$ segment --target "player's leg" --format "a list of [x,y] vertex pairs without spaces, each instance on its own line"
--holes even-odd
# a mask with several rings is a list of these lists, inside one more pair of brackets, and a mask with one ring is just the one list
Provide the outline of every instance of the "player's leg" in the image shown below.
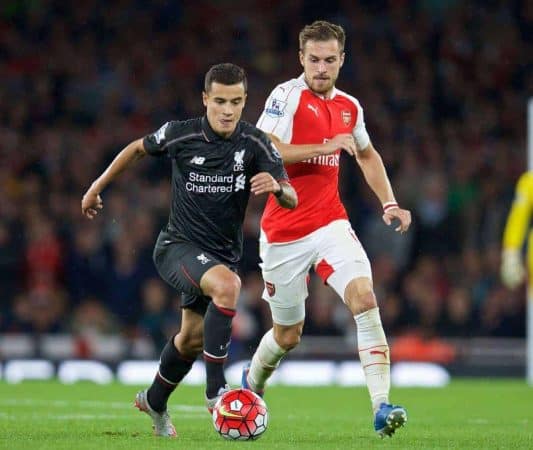
[[[376,431],[382,435],[391,435],[396,428],[404,424],[407,416],[404,409],[389,404],[390,378],[390,358],[389,349],[383,328],[373,288],[370,265],[366,253],[347,221],[336,221],[324,228],[321,245],[319,247],[319,261],[315,268],[317,272],[341,297],[352,313],[357,326],[357,337],[359,357],[364,371],[374,413],[376,417]],[[385,420],[380,419],[385,413]]]
[[167,400],[177,386],[190,370],[195,359],[202,350],[203,344],[203,315],[191,309],[182,309],[182,320],[180,332],[169,340],[161,353],[158,371],[151,386],[136,395],[136,407],[150,415],[153,421],[154,433],[159,436],[176,437],[176,431],[167,412]]
[[[341,290],[344,284],[344,301],[352,313],[357,326],[357,337],[359,357],[364,370],[368,389],[370,394],[373,410],[376,411],[381,403],[387,403],[390,389],[390,366],[389,349],[380,317],[379,310],[373,290],[372,279],[365,277],[356,277],[345,283],[339,283],[338,278],[330,282]],[[350,278],[355,275],[345,274]]]
[[241,285],[240,279],[237,274],[224,265],[220,264],[207,270],[201,278],[200,285],[203,292],[212,299],[207,309],[204,320],[204,342],[203,353],[206,370],[206,396],[208,408],[212,408],[216,399],[226,388],[226,381],[224,373],[224,365],[227,359],[232,327],[232,321],[236,311],[236,307]]
[[375,417],[374,425],[376,431],[381,437],[390,436],[407,421],[407,412],[402,406],[389,404],[390,378],[390,353],[386,338],[381,321],[372,285],[372,281],[367,277],[352,279],[345,288],[344,300],[354,316],[357,327],[357,335],[359,356],[365,375],[367,385],[370,396]]
[[[176,437],[175,429],[166,410],[166,405],[168,398],[182,378],[188,371],[192,365],[193,358],[190,359],[180,353],[176,346],[176,335],[169,340],[161,353],[159,369],[150,388],[140,391],[136,396],[135,405],[139,410],[148,414],[152,418],[154,433],[159,436]],[[155,265],[161,277],[178,292],[183,292],[183,287],[179,281],[180,276],[179,272],[180,262],[188,248],[172,241],[167,233],[162,231],[159,236],[154,249],[153,257]],[[181,331],[187,332],[193,325],[196,320],[188,320],[186,316],[182,322]]]
[[261,241],[260,254],[262,261],[262,270],[265,286],[263,297],[269,304],[273,321],[273,328],[264,335],[252,358],[251,363],[243,369],[242,386],[250,389],[262,395],[267,381],[279,364],[284,355],[299,344],[305,317],[305,300],[307,296],[307,279],[314,255],[312,237],[307,237],[297,242],[280,245],[272,245]]
[[190,370],[197,356],[201,353],[203,346],[203,315],[191,309],[185,308],[182,311],[182,320],[180,332],[169,340],[161,353],[159,369],[152,384],[147,393],[148,401],[152,408],[156,411],[161,412],[166,410],[168,398],[177,386]]
[[160,370],[146,395],[146,404],[150,406],[152,411],[167,414],[165,409],[168,398],[176,386],[191,368],[196,357],[203,349],[204,335],[204,320],[210,299],[205,296],[200,286],[203,275],[211,269],[221,265],[217,258],[203,251],[190,243],[176,242],[169,238],[167,233],[161,232],[154,250],[154,263],[161,277],[177,291],[182,293],[182,305],[183,311],[181,332],[171,341],[167,344],[162,352]]
[[[263,396],[266,383],[275,370],[279,365],[283,357],[291,350],[299,344],[301,336],[303,330],[304,320],[291,325],[284,325],[274,322],[273,328],[266,332],[254,354],[250,363],[244,367],[241,383],[242,387],[249,389]],[[305,308],[296,308],[299,310],[304,309],[303,314],[305,314]],[[273,317],[277,315],[273,311]],[[302,317],[301,312],[297,316]],[[286,308],[284,313],[288,312]]]

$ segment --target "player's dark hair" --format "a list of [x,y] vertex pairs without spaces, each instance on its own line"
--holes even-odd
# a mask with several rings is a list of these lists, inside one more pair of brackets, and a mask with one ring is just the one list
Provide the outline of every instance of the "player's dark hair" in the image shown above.
[[232,63],[223,63],[212,66],[205,75],[204,86],[204,90],[207,94],[210,90],[212,83],[215,82],[225,85],[233,85],[243,82],[245,92],[247,92],[247,78],[244,69]]
[[300,50],[303,51],[307,41],[328,41],[333,39],[338,40],[340,52],[344,51],[346,35],[343,27],[323,20],[318,20],[304,27],[299,34],[299,40]]

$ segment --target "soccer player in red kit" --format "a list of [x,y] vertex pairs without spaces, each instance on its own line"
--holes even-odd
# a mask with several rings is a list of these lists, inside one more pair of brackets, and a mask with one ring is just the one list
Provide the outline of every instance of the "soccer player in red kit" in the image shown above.
[[353,315],[357,326],[358,351],[372,403],[375,429],[380,436],[390,436],[407,421],[405,408],[389,403],[390,377],[389,349],[382,325],[373,287],[370,263],[362,246],[352,229],[338,192],[339,155],[342,149],[354,157],[361,169],[366,181],[383,205],[383,220],[389,226],[394,219],[398,221],[397,232],[406,233],[411,223],[411,212],[398,206],[380,155],[372,145],[365,127],[362,108],[357,99],[337,89],[335,83],[344,61],[345,34],[342,27],[325,21],[317,21],[304,27],[299,36],[300,46],[299,58],[304,70],[302,76],[278,85],[270,95],[257,125],[275,141],[299,199],[299,207],[292,211],[284,210],[269,197],[261,222],[260,252],[265,288],[263,298],[270,304],[274,327],[264,335],[250,363],[243,371],[242,385],[262,394],[267,380],[285,354],[299,343],[304,323],[308,273],[311,267],[343,300]]

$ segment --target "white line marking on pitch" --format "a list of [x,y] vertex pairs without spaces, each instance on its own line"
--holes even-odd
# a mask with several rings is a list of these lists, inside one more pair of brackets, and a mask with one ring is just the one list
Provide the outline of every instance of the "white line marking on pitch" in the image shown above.
[[[11,406],[42,406],[62,408],[68,407],[97,408],[128,409],[133,406],[133,402],[115,402],[93,401],[86,401],[82,400],[78,401],[52,400],[22,399],[0,399],[0,405]],[[169,411],[177,411],[195,413],[201,412],[206,413],[206,407],[197,405],[169,405]]]
[[[17,420],[30,418],[33,420],[103,420],[121,420],[125,419],[132,420],[132,415],[101,414],[75,414],[77,413],[69,414],[55,414],[57,415],[46,413],[45,415],[34,413],[30,415],[26,414],[16,414],[0,413],[0,418],[7,420]],[[202,416],[195,414],[184,414],[179,416],[179,420],[196,420]],[[133,416],[133,418],[138,417],[144,419],[144,417],[138,416]]]

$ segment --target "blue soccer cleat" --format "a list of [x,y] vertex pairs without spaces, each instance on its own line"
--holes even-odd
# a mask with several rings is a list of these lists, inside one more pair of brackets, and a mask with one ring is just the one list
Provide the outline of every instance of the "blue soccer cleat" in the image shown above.
[[244,365],[242,372],[241,385],[242,389],[247,389],[253,392],[254,392],[261,397],[265,396],[264,395],[264,390],[256,391],[252,389],[248,381],[248,376],[250,368],[251,362],[249,362]]
[[375,417],[374,426],[375,430],[381,438],[387,436],[391,437],[397,429],[405,425],[407,421],[407,411],[401,406],[384,403],[381,403],[380,407],[376,413]]

